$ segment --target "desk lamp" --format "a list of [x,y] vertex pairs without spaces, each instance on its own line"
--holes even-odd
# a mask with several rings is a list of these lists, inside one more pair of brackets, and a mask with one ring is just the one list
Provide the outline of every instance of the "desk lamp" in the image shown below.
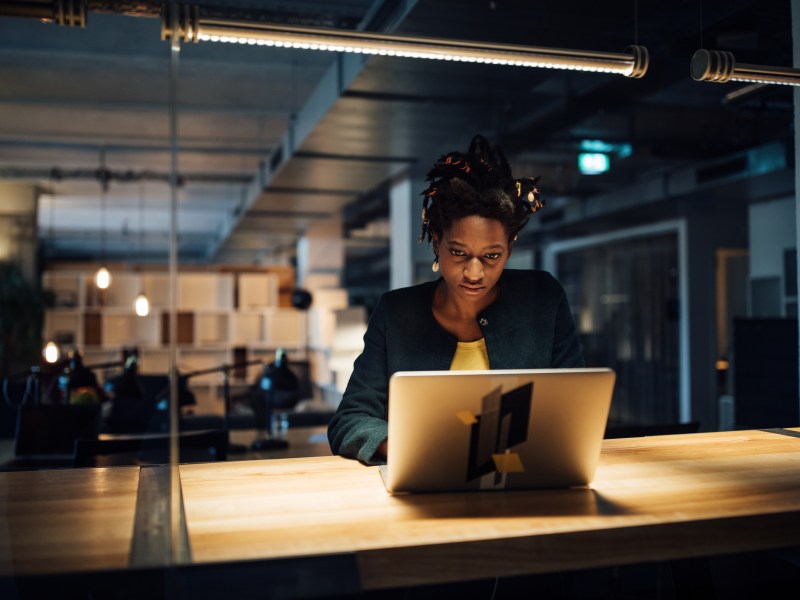
[[273,409],[278,408],[291,408],[299,400],[299,384],[297,376],[289,368],[284,349],[280,348],[276,352],[275,361],[264,366],[258,384],[265,408],[265,416],[264,421],[266,436],[253,442],[251,447],[255,450],[267,450],[288,448],[288,442],[284,439],[275,436],[273,429]]

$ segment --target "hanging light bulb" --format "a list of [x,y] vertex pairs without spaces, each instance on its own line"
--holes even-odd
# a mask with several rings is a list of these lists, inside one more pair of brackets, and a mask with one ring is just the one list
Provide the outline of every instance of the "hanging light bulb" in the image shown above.
[[95,278],[96,284],[99,289],[106,289],[110,286],[111,280],[110,272],[108,270],[105,266],[101,266],[96,273]]
[[149,300],[142,290],[137,297],[134,304],[135,311],[137,315],[143,317],[148,315],[150,311],[150,305]]
[[52,364],[56,363],[60,356],[60,351],[58,347],[54,341],[50,340],[45,346],[42,353],[43,357],[47,363]]
[[[140,179],[139,194],[139,252],[143,254],[144,244],[144,202],[145,190],[144,181]],[[141,290],[135,301],[134,305],[135,311],[137,315],[143,317],[148,315],[150,311],[150,303],[143,289]]]
[[[104,261],[107,260],[106,253],[106,210],[109,173],[106,168],[105,153],[105,147],[101,148],[100,161],[99,177],[101,185],[101,246]],[[95,280],[97,287],[102,290],[106,289],[110,286],[111,278],[109,271],[104,264],[96,271]]]

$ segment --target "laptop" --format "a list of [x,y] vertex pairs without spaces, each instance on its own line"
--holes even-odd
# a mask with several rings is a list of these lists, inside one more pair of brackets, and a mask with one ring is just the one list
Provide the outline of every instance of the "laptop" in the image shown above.
[[75,450],[76,439],[81,438],[97,439],[100,425],[100,405],[39,405],[27,404],[20,407],[18,413],[14,452],[14,458],[3,467],[11,469],[72,466]]
[[594,477],[609,412],[616,373],[609,369],[551,369],[542,370],[438,371],[399,372],[390,377],[388,413],[388,464],[380,469],[387,489],[392,494],[419,492],[556,488],[588,485]]

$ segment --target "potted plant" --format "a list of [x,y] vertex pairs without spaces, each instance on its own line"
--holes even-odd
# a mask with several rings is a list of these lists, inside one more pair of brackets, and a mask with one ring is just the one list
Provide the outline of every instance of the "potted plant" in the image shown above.
[[42,343],[41,335],[46,295],[25,279],[18,265],[8,262],[0,262],[0,376],[4,377],[15,372],[39,363]]

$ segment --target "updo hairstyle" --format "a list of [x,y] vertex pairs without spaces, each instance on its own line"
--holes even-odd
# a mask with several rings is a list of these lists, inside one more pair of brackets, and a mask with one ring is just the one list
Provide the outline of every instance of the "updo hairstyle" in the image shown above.
[[430,242],[434,235],[441,239],[443,232],[448,230],[456,220],[469,216],[479,216],[501,222],[507,231],[509,241],[514,240],[531,215],[545,205],[536,186],[540,177],[514,179],[507,160],[498,146],[490,146],[488,141],[481,135],[475,135],[466,153],[454,151],[440,157],[427,174],[428,188],[423,191],[422,230],[419,240]]

